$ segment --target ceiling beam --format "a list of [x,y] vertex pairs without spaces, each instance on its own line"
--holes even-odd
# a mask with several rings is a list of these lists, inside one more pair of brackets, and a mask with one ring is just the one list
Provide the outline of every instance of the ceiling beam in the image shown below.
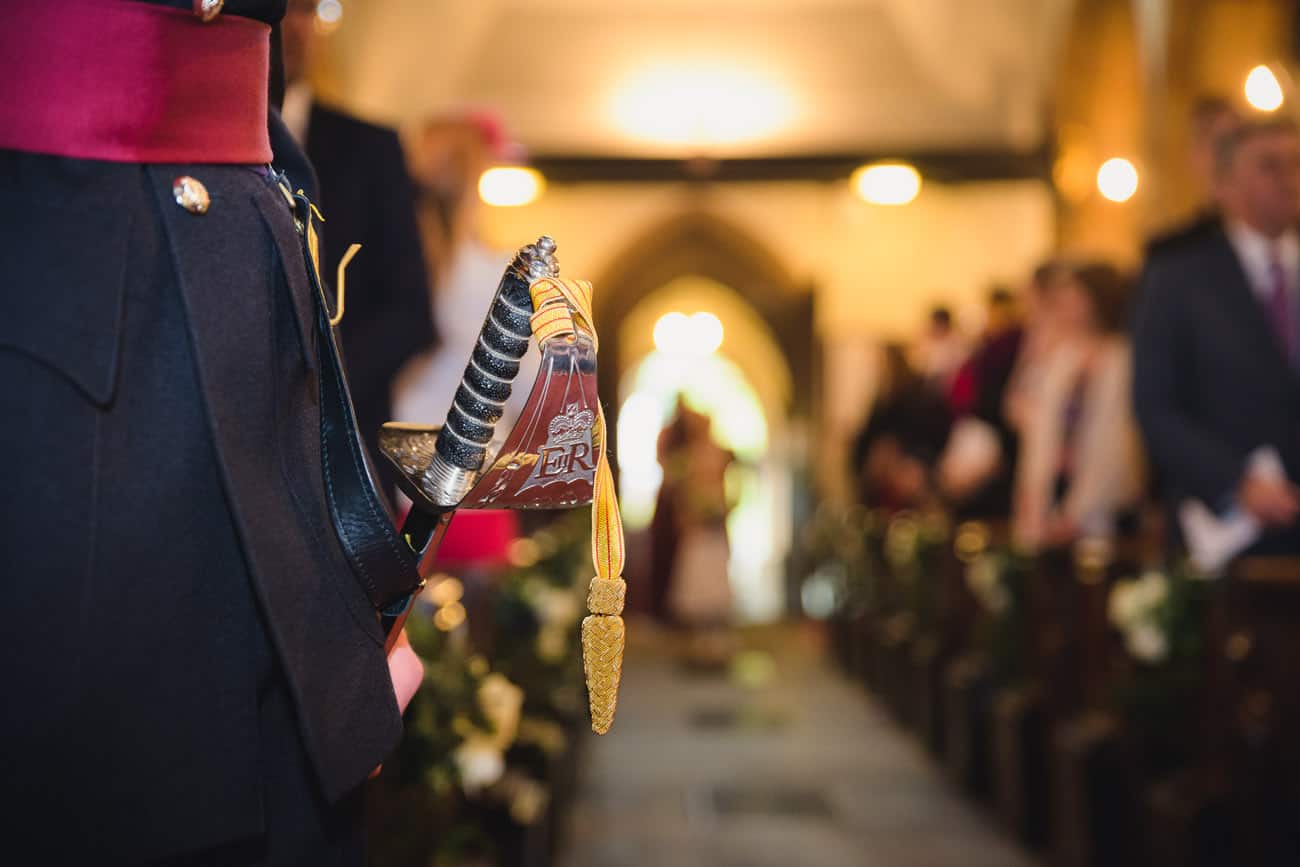
[[530,162],[553,183],[664,182],[740,182],[818,180],[832,181],[847,178],[859,165],[879,160],[901,160],[912,164],[929,180],[941,183],[953,183],[1032,179],[1051,181],[1050,147],[1046,145],[1036,150],[984,149],[816,155],[727,159],[678,159],[536,154]]

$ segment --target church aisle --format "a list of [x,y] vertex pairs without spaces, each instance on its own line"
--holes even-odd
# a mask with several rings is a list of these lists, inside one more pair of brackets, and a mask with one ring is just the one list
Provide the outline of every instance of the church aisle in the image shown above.
[[583,766],[563,867],[946,867],[1029,867],[1035,863],[949,785],[919,747],[865,694],[831,669],[812,631],[790,627],[745,633],[744,650],[727,674],[688,673],[675,661],[669,640],[645,638],[647,627],[633,623],[628,632],[643,639],[629,647],[618,718],[611,733],[591,744]]

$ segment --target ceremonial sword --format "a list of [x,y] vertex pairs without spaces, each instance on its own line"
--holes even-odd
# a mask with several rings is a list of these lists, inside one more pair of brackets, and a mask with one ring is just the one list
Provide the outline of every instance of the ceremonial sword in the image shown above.
[[[437,550],[454,512],[461,508],[568,508],[592,503],[597,462],[604,448],[605,433],[597,423],[596,354],[592,340],[579,332],[541,345],[542,362],[523,411],[498,449],[496,429],[532,338],[530,284],[538,279],[559,276],[554,241],[545,235],[516,253],[501,279],[442,427],[399,422],[385,423],[379,434],[379,450],[397,468],[399,488],[413,501],[399,534],[417,555],[421,581],[432,576]],[[390,650],[410,610],[414,594],[381,614]]]

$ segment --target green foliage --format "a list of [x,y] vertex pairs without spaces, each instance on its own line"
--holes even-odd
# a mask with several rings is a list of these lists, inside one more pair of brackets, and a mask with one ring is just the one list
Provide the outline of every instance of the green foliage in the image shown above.
[[[584,712],[579,630],[591,568],[589,514],[571,514],[512,547],[513,565],[491,577],[485,599],[470,606],[469,618],[490,619],[491,629],[474,629],[481,646],[473,646],[466,624],[446,632],[435,623],[434,587],[418,603],[407,622],[408,638],[425,665],[424,681],[406,711],[404,737],[371,788],[371,863],[392,867],[490,863],[503,856],[502,838],[522,834],[519,824],[536,821],[538,798],[545,804],[555,756],[567,747],[569,735]],[[500,740],[482,704],[481,689],[488,680],[500,681],[501,675],[523,692],[523,708],[515,742],[503,745],[505,770],[499,781],[480,790],[467,791],[456,752],[468,741]]]
[[929,630],[937,620],[939,584],[942,562],[948,551],[951,529],[946,516],[937,512],[920,515],[909,512],[900,512],[890,521],[884,539],[884,552],[903,610],[910,615],[921,630]]
[[982,648],[988,657],[995,677],[1004,684],[1016,684],[1027,675],[1027,661],[1029,657],[1028,586],[1033,567],[1033,558],[1008,546],[990,549],[980,554],[967,565],[967,585],[980,604],[983,612],[978,634]]

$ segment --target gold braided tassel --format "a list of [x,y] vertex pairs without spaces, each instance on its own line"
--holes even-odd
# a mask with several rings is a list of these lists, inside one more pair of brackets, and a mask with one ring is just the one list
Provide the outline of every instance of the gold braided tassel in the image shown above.
[[584,669],[589,696],[592,730],[598,734],[606,734],[611,728],[616,711],[625,641],[625,625],[621,616],[592,614],[584,619],[582,625],[582,638]]
[[[592,508],[592,556],[596,574],[591,583],[588,599],[589,616],[584,619],[581,630],[585,678],[588,691],[593,732],[605,735],[612,726],[617,705],[626,635],[622,614],[627,587],[621,576],[625,560],[623,528],[608,458],[608,435],[603,410],[599,408],[597,430],[602,447],[595,475]],[[591,283],[542,277],[530,286],[535,313],[531,324],[539,343],[580,330],[596,342],[591,302]]]

